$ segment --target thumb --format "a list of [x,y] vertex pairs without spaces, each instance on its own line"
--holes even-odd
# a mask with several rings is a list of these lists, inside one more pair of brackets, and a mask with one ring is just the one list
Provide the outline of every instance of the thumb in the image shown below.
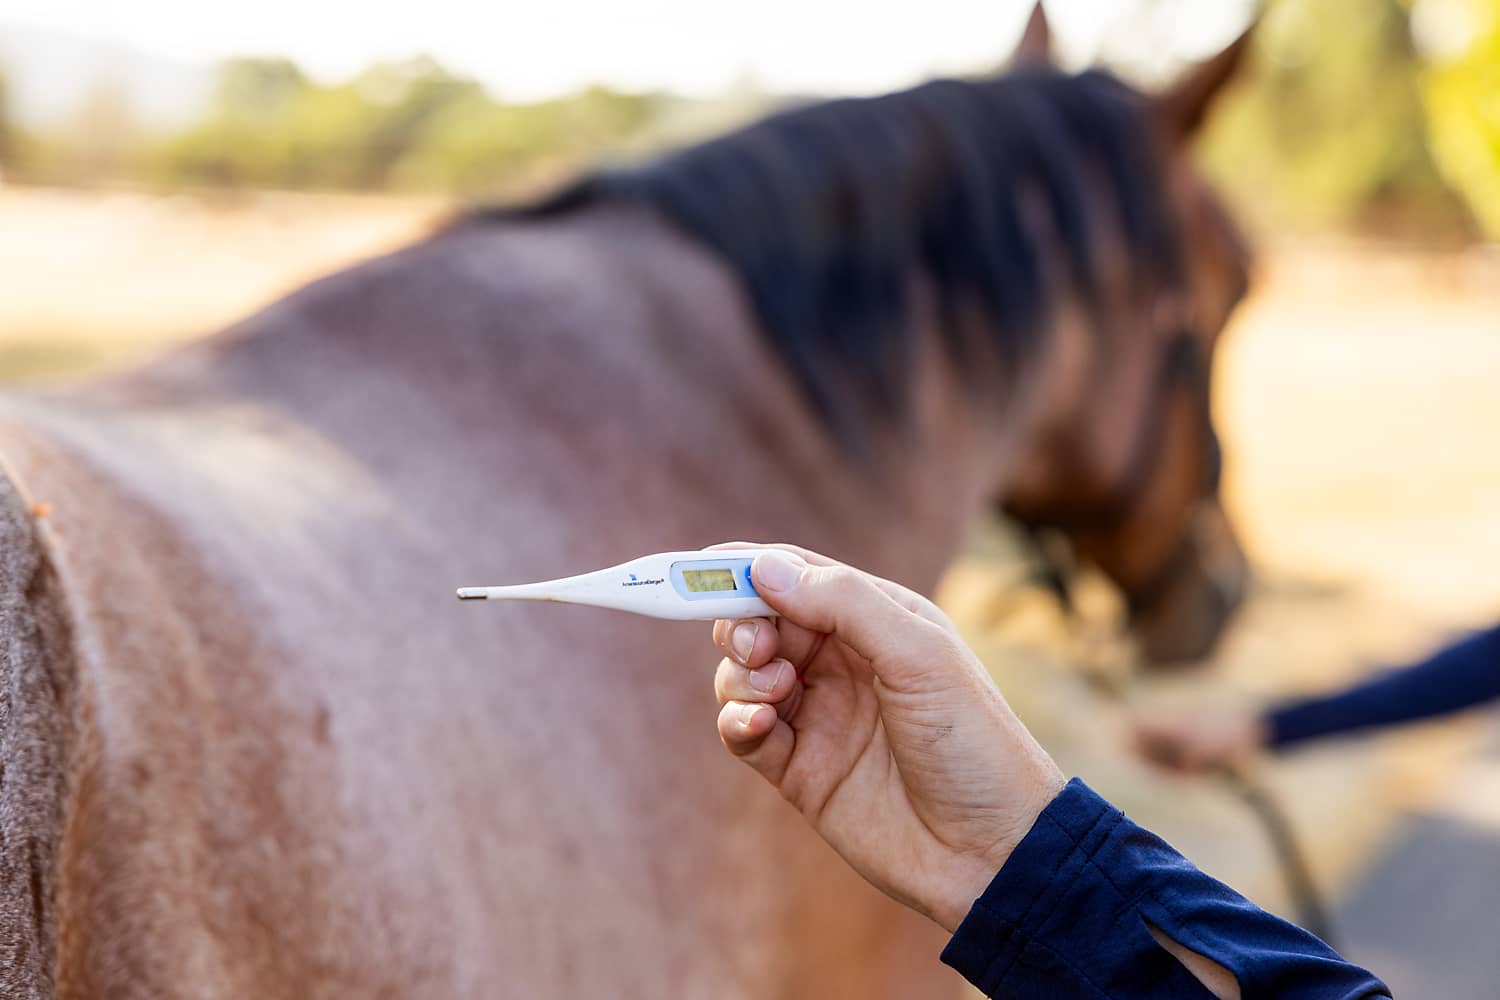
[[897,601],[868,574],[845,565],[813,566],[791,552],[772,551],[757,556],[750,574],[759,594],[777,613],[796,625],[836,637],[868,661],[883,684],[900,689],[942,687],[942,674],[963,660],[954,654],[952,634]]

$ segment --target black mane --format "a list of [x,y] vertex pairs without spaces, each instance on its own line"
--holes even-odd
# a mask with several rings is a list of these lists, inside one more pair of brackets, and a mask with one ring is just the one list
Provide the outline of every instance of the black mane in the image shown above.
[[1075,294],[1100,318],[1103,307],[1097,233],[1088,212],[1112,209],[1137,281],[1179,281],[1180,258],[1142,97],[1108,74],[1028,71],[980,82],[941,80],[886,97],[839,100],[777,114],[749,127],[636,168],[597,173],[520,215],[548,215],[599,202],[625,200],[648,204],[720,255],[741,278],[767,335],[821,416],[845,433],[856,430],[855,407],[886,415],[901,412],[912,346],[911,278],[925,274],[936,296],[946,339],[964,370],[972,371],[975,325],[1012,372],[1034,353],[1062,295]]

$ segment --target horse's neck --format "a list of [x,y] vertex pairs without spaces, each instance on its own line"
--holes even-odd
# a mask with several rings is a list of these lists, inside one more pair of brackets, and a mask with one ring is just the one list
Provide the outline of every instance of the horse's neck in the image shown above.
[[[461,511],[462,489],[475,486],[475,508],[496,490],[523,491],[545,481],[569,483],[569,494],[548,499],[561,514],[573,502],[597,513],[599,496],[619,497],[615,505],[655,503],[686,531],[755,531],[826,546],[846,558],[927,587],[956,549],[968,521],[992,492],[1008,444],[997,413],[979,421],[932,335],[913,363],[915,425],[880,440],[877,459],[865,465],[846,454],[817,421],[750,316],[742,291],[716,258],[643,213],[600,210],[542,225],[471,226],[312,286],[216,341],[164,364],[122,390],[150,397],[152,384],[205,385],[254,399],[348,449],[399,493],[404,482],[416,497],[443,494],[451,512]],[[688,536],[682,545],[715,540]]]

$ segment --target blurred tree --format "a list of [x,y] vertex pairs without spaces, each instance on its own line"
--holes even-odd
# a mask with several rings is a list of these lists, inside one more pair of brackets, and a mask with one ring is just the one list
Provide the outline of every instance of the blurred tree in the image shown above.
[[[1212,116],[1203,147],[1204,161],[1252,223],[1283,229],[1346,228],[1430,237],[1471,235],[1476,215],[1491,234],[1500,235],[1500,0],[1270,0],[1257,39],[1257,65],[1240,91]],[[690,139],[747,113],[745,101],[700,102],[593,87],[562,98],[527,105],[498,102],[477,82],[424,57],[376,65],[341,85],[319,83],[283,59],[238,59],[221,65],[205,113],[193,126],[157,140],[148,165],[161,185],[435,191],[470,195],[503,193],[544,183],[592,161],[657,147],[669,136]],[[27,177],[68,181],[141,175],[128,109],[102,84],[68,127],[39,136],[6,131],[0,78],[0,163],[21,159]],[[1168,0],[1137,0],[1140,12],[1172,24]],[[1155,51],[1159,47],[1135,40],[1127,51]],[[771,103],[757,93],[750,107],[759,112]]]
[[1423,87],[1431,147],[1442,172],[1463,196],[1491,239],[1500,239],[1500,0],[1423,0],[1413,10],[1419,39],[1431,63]]
[[159,179],[170,184],[187,182],[233,187],[253,184],[287,186],[295,176],[295,142],[288,126],[313,86],[291,61],[276,59],[234,59],[221,65],[205,119],[169,140],[158,149],[154,158]]
[[291,139],[287,124],[311,84],[291,61],[259,58],[236,58],[220,65],[204,119],[157,147],[154,161],[159,179],[169,184],[185,182],[231,187],[255,183],[285,183],[291,156]]
[[399,187],[450,190],[471,195],[540,182],[613,150],[620,150],[647,132],[658,114],[658,99],[648,96],[624,94],[606,88],[593,87],[565,98],[529,105],[501,105],[477,92],[445,106],[425,122],[421,137],[397,167],[394,178]]
[[294,63],[285,59],[234,59],[225,63],[219,72],[212,100],[213,115],[220,119],[248,124],[278,124],[293,112],[310,87],[310,82]]
[[392,188],[474,192],[489,190],[590,157],[633,136],[650,124],[654,100],[595,87],[563,99],[530,105],[504,105],[493,100],[476,80],[450,73],[428,57],[378,64],[344,85],[323,86],[307,79],[293,64],[277,60],[237,60],[223,65],[206,119],[162,144],[155,161],[158,180],[225,186],[271,186],[380,190]]
[[431,125],[455,105],[486,106],[493,104],[475,80],[450,74],[430,58],[422,57],[410,61],[377,65],[360,76],[353,84],[372,110],[362,135],[351,137],[364,151],[355,183],[361,187],[387,187],[395,166],[421,145],[431,141]]
[[1421,86],[1422,66],[1412,41],[1408,11],[1399,0],[1272,0],[1257,33],[1258,63],[1237,95],[1214,114],[1205,144],[1205,162],[1241,205],[1244,214],[1265,224],[1303,228],[1354,227],[1362,230],[1439,237],[1461,235],[1473,228],[1467,210],[1448,186],[1429,153]]
[[13,168],[13,160],[15,149],[14,127],[12,123],[12,113],[10,104],[8,80],[3,70],[0,68],[0,179],[3,179],[7,171]]
[[0,181],[30,180],[35,172],[42,152],[33,134],[21,126],[17,120],[10,88],[10,80],[4,69],[0,67]]
[[70,184],[95,185],[135,173],[143,153],[144,137],[131,105],[118,81],[106,74],[93,81],[79,106],[63,123],[47,144],[46,156],[54,165],[52,169]]

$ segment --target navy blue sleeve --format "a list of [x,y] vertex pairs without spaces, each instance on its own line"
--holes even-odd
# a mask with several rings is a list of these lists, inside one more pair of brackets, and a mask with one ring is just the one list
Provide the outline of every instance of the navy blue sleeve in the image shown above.
[[1212,997],[1208,990],[1150,936],[1149,923],[1189,949],[1217,961],[1237,978],[1244,997],[1313,998],[1328,1000],[1389,997],[1389,990],[1370,973],[1348,963],[1314,936],[1262,910],[1192,865],[1163,841],[1130,821],[1076,778],[1048,806],[959,926],[941,957],[988,996],[997,998],[1088,997]]
[[1279,748],[1318,737],[1444,715],[1500,698],[1500,625],[1448,646],[1420,663],[1386,673],[1337,694],[1287,703],[1267,713],[1270,746]]

